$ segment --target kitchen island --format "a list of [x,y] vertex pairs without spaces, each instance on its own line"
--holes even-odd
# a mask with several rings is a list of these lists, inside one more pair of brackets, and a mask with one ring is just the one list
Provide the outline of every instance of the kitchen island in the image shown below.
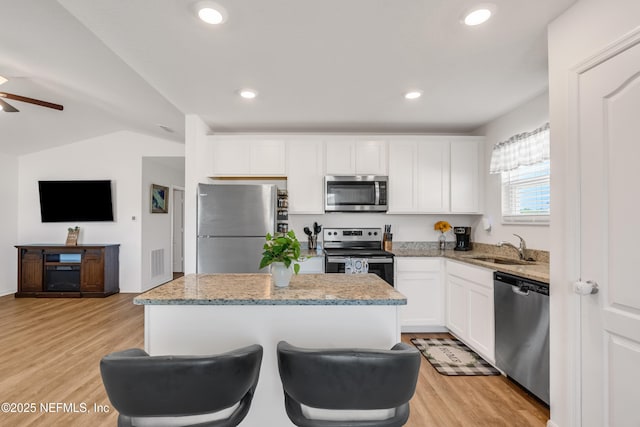
[[134,304],[145,305],[145,350],[152,355],[172,354],[177,355],[217,354],[255,343],[265,347],[259,382],[251,409],[242,426],[292,426],[285,412],[283,392],[277,368],[276,345],[281,339],[297,346],[314,348],[345,347],[389,349],[400,340],[399,306],[406,305],[406,298],[374,274],[311,274],[294,276],[287,288],[274,287],[270,274],[192,274],[177,279],[142,294],[134,299]]

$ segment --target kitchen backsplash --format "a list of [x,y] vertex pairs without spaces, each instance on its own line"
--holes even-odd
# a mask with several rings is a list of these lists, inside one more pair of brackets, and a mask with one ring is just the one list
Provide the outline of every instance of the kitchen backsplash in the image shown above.
[[[315,222],[326,228],[374,227],[384,229],[384,224],[392,224],[393,243],[404,241],[436,241],[439,233],[432,228],[437,221],[443,220],[447,221],[453,226],[471,226],[480,217],[476,215],[399,215],[375,213],[329,213],[322,215],[304,215],[288,213],[289,229],[293,229],[300,240],[306,240],[306,236],[303,230],[305,226],[309,227]],[[447,233],[447,240],[455,243],[455,236],[451,233]]]
[[[510,258],[516,258],[517,255],[514,249],[509,247],[498,247],[495,245],[472,242],[473,251],[480,251],[489,255],[500,256]],[[393,250],[434,250],[438,248],[438,242],[434,241],[412,241],[408,242],[393,242]],[[549,252],[540,250],[531,249],[527,249],[527,257],[542,263],[549,263]],[[456,243],[452,241],[447,241],[446,249],[454,249]]]

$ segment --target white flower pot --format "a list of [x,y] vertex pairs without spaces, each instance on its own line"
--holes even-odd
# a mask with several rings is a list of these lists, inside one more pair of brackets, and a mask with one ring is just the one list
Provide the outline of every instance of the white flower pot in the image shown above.
[[271,264],[271,273],[276,287],[284,287],[288,286],[292,276],[293,272],[292,266],[286,267],[284,263],[280,262],[275,262]]

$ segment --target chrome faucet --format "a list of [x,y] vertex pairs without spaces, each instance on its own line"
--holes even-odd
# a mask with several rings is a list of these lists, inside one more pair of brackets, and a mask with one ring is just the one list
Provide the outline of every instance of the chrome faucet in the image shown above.
[[520,260],[525,260],[526,258],[526,249],[527,251],[525,239],[519,235],[514,233],[513,235],[519,238],[519,246],[517,247],[511,243],[506,241],[501,241],[495,246],[499,247],[506,246],[513,248],[518,252]]

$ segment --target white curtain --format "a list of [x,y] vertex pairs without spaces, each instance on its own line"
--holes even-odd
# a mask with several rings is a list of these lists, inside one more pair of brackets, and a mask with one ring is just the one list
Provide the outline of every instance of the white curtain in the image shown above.
[[512,170],[520,166],[531,165],[545,161],[550,159],[549,126],[549,122],[541,127],[532,131],[519,134],[513,136],[507,140],[496,144],[493,149],[490,167],[490,173],[495,174]]

